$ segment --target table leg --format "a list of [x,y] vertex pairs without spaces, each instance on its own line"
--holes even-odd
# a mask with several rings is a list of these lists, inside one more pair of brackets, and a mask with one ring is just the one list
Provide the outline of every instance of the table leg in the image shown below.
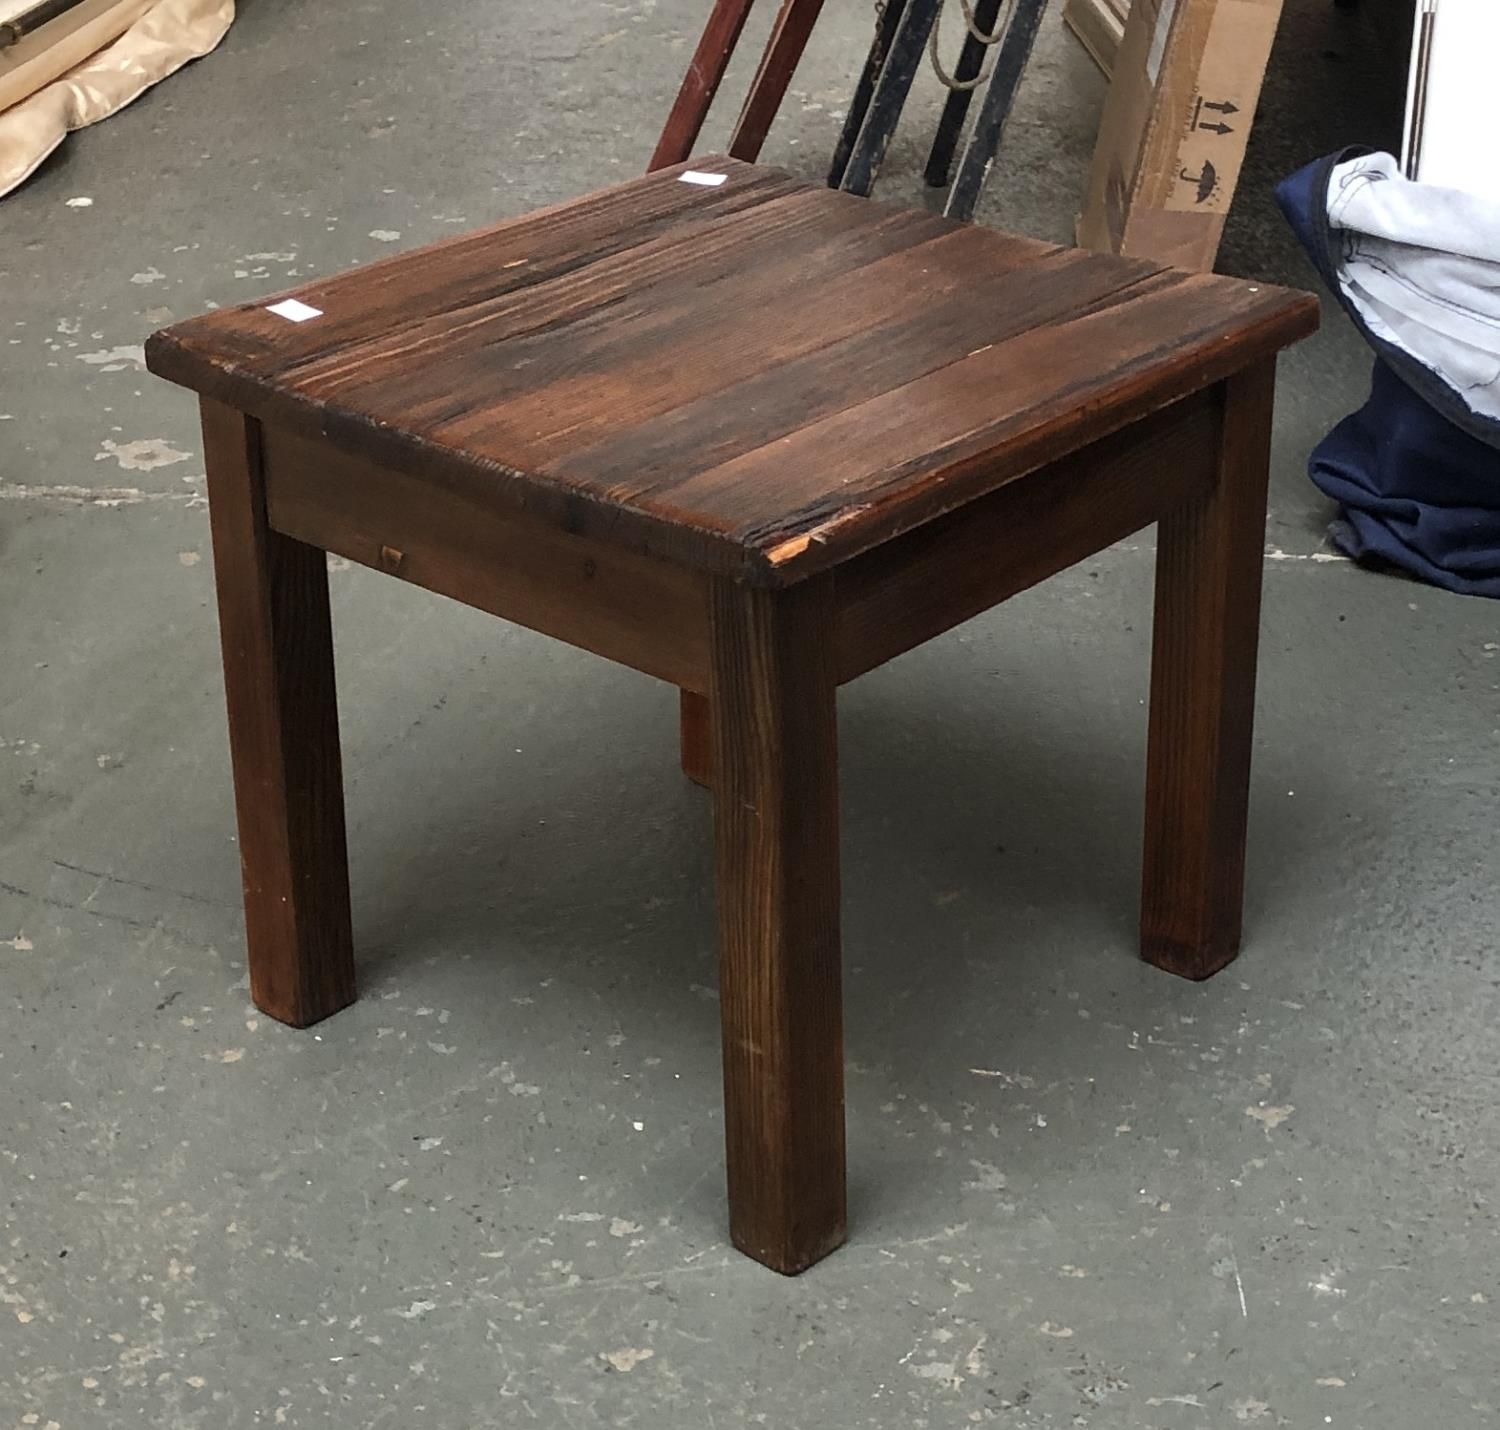
[[680,693],[680,727],[681,761],[683,771],[691,780],[707,788],[711,781],[711,715],[707,697],[684,688]]
[[1164,516],[1159,523],[1148,762],[1142,920],[1142,955],[1156,966],[1189,978],[1204,979],[1231,962],[1239,952],[1274,377],[1274,358],[1226,381],[1215,478],[1196,498]]
[[258,422],[206,398],[201,411],[241,858],[251,994],[256,1005],[273,1017],[297,1027],[313,1024],[351,1003],[355,995],[340,757],[325,553],[269,529],[266,515]]
[[818,578],[786,592],[768,592],[719,582],[713,597],[712,706],[727,1161],[732,1241],[744,1252],[783,1274],[797,1274],[844,1242],[846,1229],[835,699],[830,582]]

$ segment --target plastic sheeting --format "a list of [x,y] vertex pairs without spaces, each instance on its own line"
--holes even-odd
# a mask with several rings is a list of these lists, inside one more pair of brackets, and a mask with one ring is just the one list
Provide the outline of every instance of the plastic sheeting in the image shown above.
[[160,0],[119,38],[67,74],[0,114],[0,197],[22,184],[71,132],[100,121],[136,100],[142,93],[189,62],[215,49],[235,17],[234,0]]

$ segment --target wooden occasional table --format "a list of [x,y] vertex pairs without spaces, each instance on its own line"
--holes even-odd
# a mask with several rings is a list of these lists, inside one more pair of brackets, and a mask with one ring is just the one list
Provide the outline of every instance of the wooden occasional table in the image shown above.
[[1144,957],[1186,977],[1207,977],[1237,954],[1275,353],[1316,326],[1309,295],[1067,249],[866,201],[722,157],[696,163],[717,187],[677,168],[295,290],[296,305],[249,303],[170,327],[148,343],[149,368],[200,393],[255,1003],[274,1017],[303,1027],[351,1002],[354,978],[325,551],[338,554],[632,666],[708,699],[715,804],[729,1199],[734,1244],[779,1272],[800,1272],[845,1239],[845,1204],[835,700],[837,687],[1146,525],[1159,523],[1142,930]]

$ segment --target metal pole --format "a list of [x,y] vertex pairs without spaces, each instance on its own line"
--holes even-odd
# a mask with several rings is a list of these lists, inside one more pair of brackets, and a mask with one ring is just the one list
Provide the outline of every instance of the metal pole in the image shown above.
[[827,182],[835,190],[841,187],[850,157],[867,113],[875,87],[898,27],[907,7],[907,0],[887,0],[877,19],[875,34],[846,116],[842,132],[834,153]]
[[909,0],[876,86],[872,100],[845,172],[842,187],[847,191],[863,196],[870,194],[909,93],[932,29],[942,5],[942,0]]
[[1046,0],[1015,0],[1015,9],[1005,35],[975,128],[964,150],[958,173],[945,205],[945,216],[964,221],[970,220],[998,148],[1018,87],[1031,53],[1046,6]]
[[[925,181],[931,187],[945,187],[949,182],[953,159],[974,91],[970,88],[950,90],[940,121],[925,171]],[[968,30],[954,78],[960,84],[969,84],[979,76],[990,48],[975,36],[974,29],[990,34],[995,31],[1004,0],[976,0],[973,29]]]

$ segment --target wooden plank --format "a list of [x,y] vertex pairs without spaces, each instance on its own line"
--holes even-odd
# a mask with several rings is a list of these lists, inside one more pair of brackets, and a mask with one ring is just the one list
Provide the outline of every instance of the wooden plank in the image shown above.
[[837,665],[840,681],[850,680],[946,631],[1148,525],[1209,482],[1219,426],[1219,406],[1213,393],[1202,393],[1149,418],[841,566],[837,574]]
[[1090,56],[1107,77],[1111,75],[1122,40],[1129,11],[1127,0],[1067,0],[1063,13],[1064,22],[1072,29]]
[[[153,334],[146,344],[147,367],[161,377],[248,407],[260,395],[294,392],[297,371],[329,358],[353,354],[367,341],[390,343],[436,317],[460,321],[513,298],[531,302],[531,290],[589,269],[605,259],[658,242],[673,259],[708,226],[805,186],[785,176],[719,159],[704,159],[701,167],[733,176],[720,190],[678,183],[673,169],[635,180],[581,200],[573,200],[323,278],[280,293],[190,319]],[[320,311],[317,320],[294,324],[267,311],[272,302],[291,295]]]
[[787,594],[759,592],[720,580],[713,590],[713,750],[727,1162],[732,1240],[742,1251],[783,1274],[796,1274],[843,1242],[846,1230],[836,720],[829,582],[813,582]]
[[1231,961],[1239,952],[1275,365],[1270,359],[1226,382],[1214,480],[1195,498],[1164,514],[1159,527],[1148,758],[1141,950],[1147,961],[1188,978],[1204,979]]
[[969,354],[913,382],[854,405],[671,487],[671,499],[681,510],[711,511],[751,554],[747,579],[782,586],[845,560],[1217,381],[1316,327],[1316,301],[1266,300],[1259,286],[1164,271],[1065,318]]
[[203,433],[244,894],[251,997],[264,1012],[295,1027],[308,1026],[348,1005],[355,997],[340,754],[325,558],[321,552],[278,533],[267,524],[261,444],[257,423],[211,401],[202,402]]
[[[510,462],[538,472],[595,433],[620,433],[652,414],[759,370],[759,365],[827,344],[843,332],[880,326],[885,308],[857,300],[902,272],[902,254],[919,245],[949,247],[963,240],[931,215],[901,212],[874,226],[849,210],[855,199],[832,208],[815,192],[775,200],[699,236],[691,254],[637,250],[602,265],[582,280],[550,285],[517,305],[433,322],[420,332],[362,346],[356,354],[295,373],[296,384],[318,400],[370,411],[376,401],[399,403],[409,422],[437,441],[506,453]],[[762,237],[776,244],[782,261],[770,264],[751,248]],[[722,292],[734,310],[723,322],[709,310]],[[921,292],[891,299],[899,312],[923,301]]]
[[314,441],[266,427],[262,438],[268,518],[272,529],[689,689],[702,692],[708,685],[708,600],[706,580],[695,572],[557,530],[526,515],[424,482],[421,478],[346,455]]
[[[1265,285],[1171,273],[1149,263],[1078,253],[851,198],[725,160],[723,190],[703,191],[666,173],[495,234],[488,246],[440,247],[298,292],[325,316],[301,325],[245,308],[171,328],[147,348],[150,366],[284,429],[485,503],[520,509],[569,533],[770,587],[794,584],[1208,385],[1313,329],[1315,301]],[[535,281],[505,276],[505,263],[536,272]]]

